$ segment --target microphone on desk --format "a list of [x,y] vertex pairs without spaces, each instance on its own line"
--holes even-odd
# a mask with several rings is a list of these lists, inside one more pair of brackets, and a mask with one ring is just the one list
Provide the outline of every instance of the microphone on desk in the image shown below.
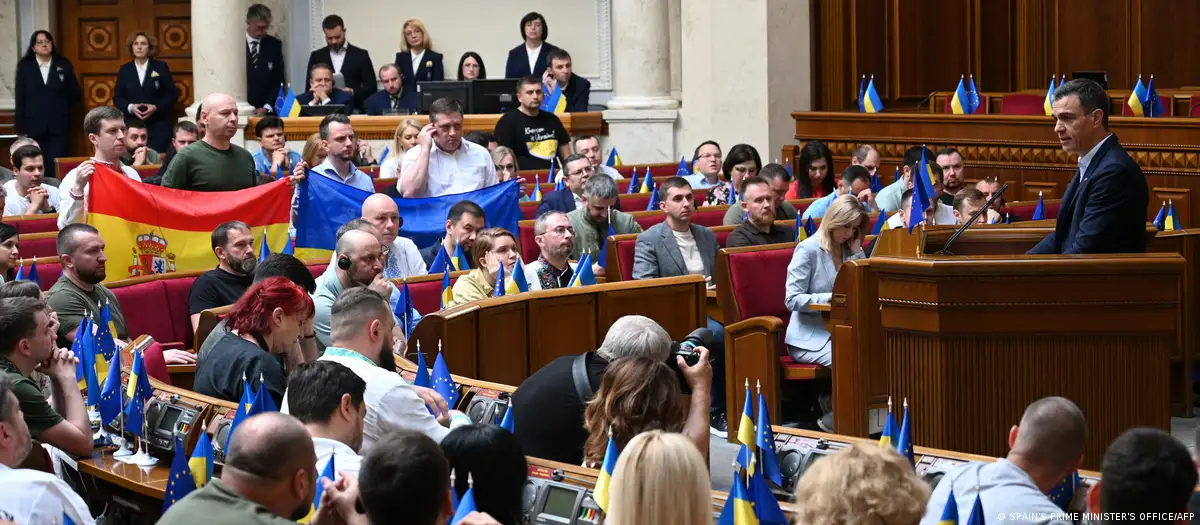
[[943,245],[942,249],[937,252],[938,255],[954,255],[947,251],[951,244],[971,226],[975,223],[976,219],[983,213],[990,209],[991,205],[1008,189],[1009,186],[1006,182],[985,204],[981,209],[976,211],[970,218],[970,219],[960,226]]
[[915,109],[918,110],[922,107],[921,106],[928,102],[937,94],[937,90],[930,92],[931,93],[917,104]]

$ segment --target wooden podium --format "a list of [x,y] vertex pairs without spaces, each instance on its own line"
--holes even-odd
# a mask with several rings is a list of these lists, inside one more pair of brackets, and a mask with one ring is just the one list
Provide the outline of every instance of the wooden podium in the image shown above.
[[[835,285],[829,326],[834,338],[834,393],[835,423],[839,434],[866,436],[868,429],[868,408],[886,406],[887,395],[893,396],[898,418],[902,416],[901,399],[908,398],[915,444],[992,456],[1005,455],[1007,433],[1031,401],[1054,394],[1072,399],[1085,413],[1090,431],[1084,466],[1097,469],[1107,445],[1123,431],[1136,426],[1170,428],[1170,364],[1182,352],[1184,259],[1178,254],[1047,256],[1005,255],[936,256],[923,254],[941,233],[886,231],[873,258],[844,265]],[[1017,230],[979,229],[967,234],[1022,236]]]

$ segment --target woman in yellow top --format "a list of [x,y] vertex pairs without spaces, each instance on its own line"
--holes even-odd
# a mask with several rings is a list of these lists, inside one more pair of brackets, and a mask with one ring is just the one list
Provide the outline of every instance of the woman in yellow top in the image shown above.
[[453,299],[446,307],[455,306],[487,298],[493,295],[499,269],[503,264],[506,283],[510,278],[519,256],[515,235],[504,228],[489,228],[478,233],[471,252],[476,256],[476,261],[471,261],[475,267],[466,275],[459,278],[453,287]]

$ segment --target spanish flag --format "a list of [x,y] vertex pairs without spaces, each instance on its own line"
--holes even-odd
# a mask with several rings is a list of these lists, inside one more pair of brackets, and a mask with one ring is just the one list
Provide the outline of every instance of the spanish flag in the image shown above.
[[219,225],[230,220],[242,220],[259,236],[254,243],[261,243],[264,231],[271,245],[282,246],[287,245],[292,189],[285,180],[234,192],[204,193],[178,190],[139,183],[115,172],[109,167],[98,164],[91,182],[87,223],[97,228],[104,239],[113,264],[109,265],[106,281],[153,274],[210,269],[218,263],[211,249],[211,232]]

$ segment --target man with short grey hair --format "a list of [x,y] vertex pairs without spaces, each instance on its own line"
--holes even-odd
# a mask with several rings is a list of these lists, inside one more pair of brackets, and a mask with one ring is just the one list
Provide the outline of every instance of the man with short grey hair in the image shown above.
[[491,156],[486,147],[463,140],[463,109],[455,99],[443,98],[433,102],[429,109],[430,123],[423,127],[417,138],[417,145],[406,152],[401,164],[400,177],[396,185],[404,198],[435,197],[478,190],[497,184],[498,180]]
[[[578,465],[583,461],[583,450],[588,434],[584,427],[584,414],[587,403],[599,388],[604,374],[612,361],[626,357],[642,357],[656,361],[668,361],[673,367],[680,364],[670,354],[672,340],[666,331],[652,319],[638,315],[628,315],[615,320],[598,350],[579,355],[559,357],[523,381],[511,398],[511,404],[514,415],[514,430],[523,452],[529,456]],[[704,358],[694,367],[681,366],[693,392],[685,431],[702,450],[707,450],[709,408],[712,371],[704,349]],[[587,385],[575,381],[577,374],[585,376]]]
[[598,137],[591,135],[584,135],[573,138],[572,145],[572,149],[574,153],[586,156],[597,172],[610,176],[615,180],[622,180],[624,177],[613,167],[605,165]]
[[574,230],[575,240],[571,258],[578,260],[582,254],[587,253],[594,257],[598,256],[601,247],[607,238],[610,224],[615,235],[643,232],[643,228],[634,219],[632,215],[613,209],[617,201],[618,191],[615,181],[606,175],[594,174],[584,183],[583,194],[583,206],[568,213],[568,218]]

